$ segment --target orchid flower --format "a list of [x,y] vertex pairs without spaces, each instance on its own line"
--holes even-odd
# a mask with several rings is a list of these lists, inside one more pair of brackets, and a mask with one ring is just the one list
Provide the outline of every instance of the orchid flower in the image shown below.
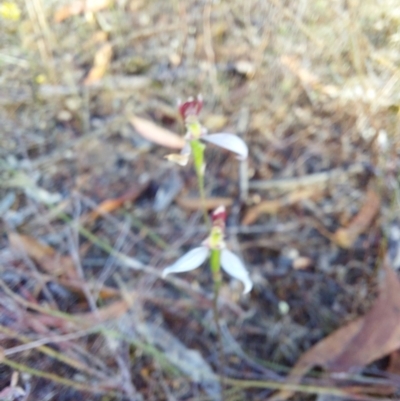
[[219,275],[219,264],[225,272],[242,282],[244,286],[244,294],[250,292],[253,285],[248,272],[240,258],[226,248],[226,245],[223,239],[224,237],[226,214],[225,208],[222,206],[216,209],[212,215],[212,227],[209,237],[198,247],[191,250],[180,258],[173,264],[163,270],[162,275],[164,278],[171,273],[179,273],[194,270],[205,262],[207,258],[211,258],[211,265],[213,260],[217,259],[217,268],[212,266],[213,276]]
[[167,159],[183,166],[187,164],[191,153],[193,152],[196,158],[194,146],[193,145],[201,140],[215,145],[230,151],[236,154],[239,160],[245,160],[248,155],[248,149],[246,144],[241,138],[236,135],[228,133],[222,133],[208,134],[206,129],[199,122],[198,118],[203,106],[203,98],[199,95],[196,99],[190,98],[184,103],[179,105],[179,111],[185,123],[186,129],[185,139],[186,143],[180,154],[171,154],[166,156]]

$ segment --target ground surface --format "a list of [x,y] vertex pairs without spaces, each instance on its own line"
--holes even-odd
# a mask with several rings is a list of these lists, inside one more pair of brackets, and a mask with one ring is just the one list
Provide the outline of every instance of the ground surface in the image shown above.
[[[15,383],[26,391],[26,400],[220,400],[216,371],[230,378],[280,383],[304,351],[340,327],[367,312],[377,297],[378,274],[386,250],[387,232],[398,210],[399,128],[399,44],[400,8],[396,1],[303,2],[257,1],[104,1],[82,2],[27,0],[23,2],[0,2],[0,339],[5,355],[0,374],[0,389],[9,386],[13,372],[21,372]],[[227,244],[244,260],[254,283],[253,292],[243,297],[241,285],[225,276],[219,306],[226,365],[220,369],[217,334],[212,315],[212,280],[206,267],[162,281],[161,269],[206,238],[193,166],[177,167],[164,158],[171,150],[145,140],[131,124],[135,115],[179,134],[184,132],[175,102],[201,92],[205,101],[200,121],[212,132],[224,131],[239,134],[249,146],[249,162],[242,165],[231,154],[211,146],[207,148],[206,198],[221,197],[229,206]],[[225,400],[264,400],[277,389],[268,385],[261,388],[226,382]],[[314,376],[307,384],[333,391],[338,386],[322,376]],[[294,399],[326,399],[311,389],[306,396],[303,389]]]

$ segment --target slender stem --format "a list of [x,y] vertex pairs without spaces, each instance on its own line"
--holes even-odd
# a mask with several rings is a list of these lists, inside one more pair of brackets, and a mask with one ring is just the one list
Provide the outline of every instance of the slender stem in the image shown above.
[[197,177],[199,193],[200,197],[205,221],[206,225],[210,228],[211,224],[210,221],[205,204],[205,191],[204,178],[205,168],[204,155],[205,145],[197,140],[192,140],[190,143],[194,159],[194,164],[195,170]]
[[218,303],[219,291],[221,286],[222,278],[221,280],[220,261],[220,250],[212,249],[210,257],[210,265],[214,284],[213,307],[213,316],[217,331],[218,347],[219,371],[221,401],[225,399],[225,395],[224,393],[225,389],[224,374],[225,361],[224,354],[221,328],[219,318]]
[[[210,257],[210,264],[214,285],[213,308],[213,316],[217,331],[219,368],[220,391],[221,401],[225,401],[224,388],[225,388],[224,381],[224,370],[225,364],[223,348],[222,335],[219,319],[218,306],[218,301],[219,291],[221,284],[220,259],[220,250],[212,249]],[[201,200],[205,221],[208,227],[211,228],[211,224],[205,204],[205,197],[204,180],[205,166],[204,155],[205,145],[197,140],[192,140],[190,143],[194,160],[194,165],[198,182],[199,193]]]

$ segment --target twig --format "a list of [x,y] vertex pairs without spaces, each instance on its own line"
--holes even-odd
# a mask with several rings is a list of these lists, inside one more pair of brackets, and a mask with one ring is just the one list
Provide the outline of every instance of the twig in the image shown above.
[[300,187],[314,185],[326,185],[331,181],[337,180],[352,175],[361,173],[365,171],[365,165],[361,164],[355,164],[346,169],[344,168],[338,168],[325,172],[317,173],[299,177],[274,179],[262,181],[263,180],[254,180],[249,182],[249,188],[252,189],[264,190],[268,189],[293,190]]

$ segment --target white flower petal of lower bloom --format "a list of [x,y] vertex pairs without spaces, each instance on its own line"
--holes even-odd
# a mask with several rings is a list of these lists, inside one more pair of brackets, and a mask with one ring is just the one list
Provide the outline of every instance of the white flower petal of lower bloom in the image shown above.
[[253,288],[253,284],[250,278],[249,274],[240,258],[233,253],[227,249],[223,249],[221,253],[221,266],[226,273],[239,280],[244,284],[244,289],[243,294],[247,293]]
[[228,150],[237,154],[239,159],[243,160],[247,159],[248,153],[248,148],[245,142],[241,138],[236,135],[228,133],[218,133],[214,134],[206,135],[201,138],[205,141],[211,143]]
[[206,260],[210,252],[208,248],[204,246],[196,248],[191,250],[184,255],[180,258],[172,265],[164,269],[162,273],[162,278],[171,273],[178,273],[185,272],[196,269],[198,267]]

